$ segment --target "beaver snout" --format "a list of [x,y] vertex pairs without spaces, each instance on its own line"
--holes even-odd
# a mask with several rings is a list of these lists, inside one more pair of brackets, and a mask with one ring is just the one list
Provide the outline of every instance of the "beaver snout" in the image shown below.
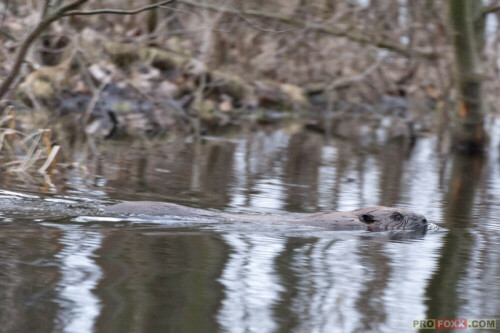
[[426,228],[431,224],[425,217],[422,217],[421,221],[421,225]]
[[424,217],[418,220],[418,221],[414,226],[415,229],[426,229],[428,228],[430,224],[426,218]]

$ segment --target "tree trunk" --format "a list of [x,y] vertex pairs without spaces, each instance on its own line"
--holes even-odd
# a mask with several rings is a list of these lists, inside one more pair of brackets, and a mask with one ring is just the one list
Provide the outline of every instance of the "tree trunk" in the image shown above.
[[484,47],[484,38],[485,30],[482,0],[449,0],[450,18],[456,65],[456,85],[458,96],[458,108],[453,131],[453,143],[456,148],[468,150],[480,150],[486,142],[486,136],[484,128],[483,82],[484,78],[482,55]]

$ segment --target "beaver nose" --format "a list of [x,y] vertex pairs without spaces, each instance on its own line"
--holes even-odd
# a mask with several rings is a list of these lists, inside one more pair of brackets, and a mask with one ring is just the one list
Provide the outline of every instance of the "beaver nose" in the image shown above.
[[422,220],[423,224],[428,224],[428,220],[427,222],[426,218],[425,218]]

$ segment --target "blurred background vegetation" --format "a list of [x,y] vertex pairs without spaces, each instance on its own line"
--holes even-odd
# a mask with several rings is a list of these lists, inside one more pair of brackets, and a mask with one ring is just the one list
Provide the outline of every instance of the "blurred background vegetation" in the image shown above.
[[497,113],[500,33],[498,27],[499,3],[495,1],[439,0],[321,0],[303,1],[181,0],[159,1],[152,0],[104,1],[78,0],[15,1],[7,0],[0,3],[0,80],[0,90],[3,136],[6,130],[28,133],[42,129],[58,130],[52,137],[53,145],[82,138],[105,139],[128,137],[148,138],[152,137],[197,136],[253,126],[257,124],[296,121],[306,128],[350,139],[358,137],[363,131],[385,127],[390,138],[398,138],[413,142],[420,136],[431,132],[447,138],[451,128],[453,146],[474,150],[480,149],[489,136],[484,129],[485,119]]

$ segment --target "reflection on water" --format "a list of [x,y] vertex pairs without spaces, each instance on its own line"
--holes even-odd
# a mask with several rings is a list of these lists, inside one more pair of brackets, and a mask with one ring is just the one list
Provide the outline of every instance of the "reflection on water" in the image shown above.
[[54,226],[62,229],[62,233],[59,242],[63,247],[55,257],[59,260],[60,264],[61,277],[57,288],[59,291],[59,300],[61,311],[58,316],[58,320],[63,327],[63,332],[90,332],[96,319],[100,312],[101,308],[99,300],[92,292],[95,287],[102,276],[101,268],[93,261],[93,254],[101,245],[101,241],[102,237],[100,233],[84,230],[77,226],[55,225]]
[[274,262],[277,256],[283,249],[283,242],[280,238],[257,235],[246,235],[231,234],[224,235],[224,239],[231,248],[231,253],[221,275],[220,282],[223,286],[225,294],[218,317],[218,321],[224,330],[235,332],[246,332],[250,331],[263,332],[270,332],[275,330],[277,326],[274,320],[272,309],[279,299],[279,295],[283,288],[277,279],[274,267]]
[[[85,162],[86,168],[75,168],[50,177],[51,187],[43,177],[22,178],[18,175],[0,175],[0,325],[7,331],[126,332],[398,332],[411,330],[411,320],[418,318],[500,318],[500,204],[500,168],[497,137],[492,139],[489,157],[462,156],[438,152],[442,144],[436,137],[420,138],[412,148],[401,142],[391,142],[382,147],[363,142],[356,144],[335,140],[326,142],[322,136],[297,130],[293,127],[274,130],[266,128],[231,139],[211,138],[197,142],[178,141],[137,147],[108,143],[92,152],[80,150],[76,158]],[[368,205],[393,205],[421,212],[431,221],[446,227],[448,231],[433,231],[422,237],[409,237],[361,231],[327,232],[312,227],[258,226],[247,223],[219,225],[181,221],[137,219],[130,220],[91,217],[97,208],[111,201],[124,199],[169,201],[199,207],[239,212],[278,213],[352,209]],[[494,134],[500,124],[492,122]]]

